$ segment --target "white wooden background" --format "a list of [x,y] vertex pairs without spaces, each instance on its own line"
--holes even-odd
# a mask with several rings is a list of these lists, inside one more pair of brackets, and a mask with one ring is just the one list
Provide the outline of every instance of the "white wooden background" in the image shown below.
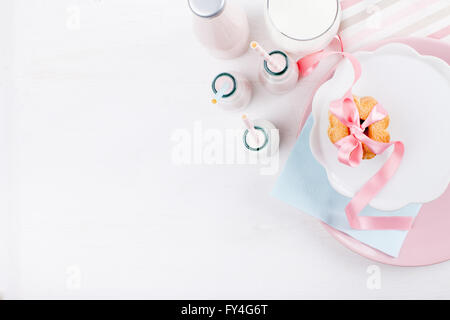
[[[214,75],[224,70],[240,70],[255,83],[255,97],[248,111],[249,116],[271,120],[281,129],[281,167],[294,143],[299,118],[322,70],[300,83],[296,92],[280,97],[271,96],[257,83],[255,57],[251,52],[234,61],[218,61],[208,55],[195,39],[191,31],[190,14],[186,1],[138,0],[2,0],[0,4],[1,112],[0,144],[1,186],[0,296],[7,298],[249,298],[257,299],[302,298],[450,298],[450,263],[423,268],[400,268],[376,264],[347,250],[326,233],[316,220],[268,196],[278,175],[263,176],[255,165],[175,165],[172,160],[173,134],[177,129],[192,130],[199,120],[204,129],[225,129],[240,127],[239,114],[224,113],[209,104],[209,85]],[[237,1],[246,7],[250,21],[252,38],[273,49],[263,22],[262,1]],[[381,287],[377,289],[367,285],[373,265],[380,267]]]

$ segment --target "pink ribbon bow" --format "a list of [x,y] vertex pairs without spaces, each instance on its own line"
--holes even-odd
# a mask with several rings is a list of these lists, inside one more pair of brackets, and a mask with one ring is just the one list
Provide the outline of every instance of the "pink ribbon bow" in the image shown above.
[[364,230],[409,230],[413,222],[413,217],[378,217],[358,216],[361,212],[382,189],[394,175],[401,163],[404,153],[404,146],[402,142],[398,141],[387,143],[378,142],[369,138],[364,132],[370,125],[384,119],[387,115],[386,111],[382,106],[378,104],[373,108],[368,117],[361,125],[360,122],[360,116],[356,105],[353,99],[352,88],[359,79],[361,75],[361,66],[358,60],[351,54],[344,52],[327,52],[321,51],[307,56],[297,62],[301,75],[305,76],[311,73],[317,66],[321,60],[331,55],[339,54],[349,59],[352,64],[354,71],[354,80],[351,87],[342,98],[331,102],[330,107],[330,112],[336,116],[343,124],[349,128],[351,134],[336,142],[335,145],[338,149],[338,160],[342,163],[351,167],[355,167],[359,165],[363,157],[363,143],[375,154],[380,154],[394,144],[394,149],[392,154],[383,166],[355,195],[345,209],[346,214],[350,225],[353,229]]
[[330,105],[330,112],[334,115],[345,125],[349,128],[351,134],[336,142],[335,146],[339,149],[338,154],[338,158],[341,163],[353,167],[357,167],[360,163],[363,157],[363,142],[374,154],[381,154],[393,144],[389,143],[383,143],[370,139],[364,132],[370,125],[384,119],[388,115],[386,111],[382,106],[378,104],[374,106],[367,119],[360,125],[360,116],[352,95],[350,91],[347,96],[339,100],[333,101]]

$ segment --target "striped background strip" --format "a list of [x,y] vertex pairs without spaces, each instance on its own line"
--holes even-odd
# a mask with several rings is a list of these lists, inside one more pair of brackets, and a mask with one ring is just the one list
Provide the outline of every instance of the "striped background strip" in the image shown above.
[[341,5],[343,10],[344,10],[362,1],[363,0],[343,0],[342,2],[341,0]]
[[444,40],[450,42],[450,0],[341,0],[341,5],[343,10],[343,14],[340,32],[346,50],[351,52],[371,42],[380,40],[391,37],[400,37],[415,36],[424,37],[428,36],[432,38]]
[[433,33],[429,35],[428,36],[435,39],[440,39],[448,36],[449,34],[450,36],[450,25],[446,27]]

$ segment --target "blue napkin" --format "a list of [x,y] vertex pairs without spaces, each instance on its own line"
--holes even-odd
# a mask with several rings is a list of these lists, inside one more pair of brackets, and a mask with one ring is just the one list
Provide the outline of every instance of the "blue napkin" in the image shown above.
[[[350,199],[339,194],[330,186],[325,169],[317,162],[311,152],[309,141],[310,132],[313,124],[313,117],[310,115],[296,143],[284,169],[277,182],[272,194],[277,198],[323,221],[329,225],[374,248],[394,257],[398,257],[404,241],[407,235],[408,231],[384,230],[363,231],[350,229],[344,210]],[[374,209],[368,206],[359,214],[367,216],[416,216],[421,208],[421,204],[411,204],[399,210],[387,212]]]

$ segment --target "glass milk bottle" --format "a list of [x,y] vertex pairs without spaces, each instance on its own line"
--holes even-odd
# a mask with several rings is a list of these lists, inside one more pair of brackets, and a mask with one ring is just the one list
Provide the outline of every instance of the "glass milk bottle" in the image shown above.
[[198,39],[204,46],[208,48],[213,56],[224,59],[232,59],[240,56],[246,52],[248,48],[249,28],[248,19],[246,13],[240,6],[229,0],[188,0],[189,5],[193,13],[193,27]]
[[270,157],[274,155],[278,152],[279,148],[280,138],[278,129],[270,122],[268,120],[258,119],[251,122],[244,114],[243,119],[245,124],[247,128],[243,134],[243,143],[245,151],[249,153],[253,157],[261,159]]
[[270,53],[271,59],[280,67],[276,68],[266,60],[263,60],[260,65],[259,72],[259,79],[268,91],[274,94],[284,94],[294,89],[297,84],[299,76],[299,71],[296,62],[285,53],[281,51],[274,51]]
[[243,75],[237,72],[228,73],[227,71],[216,76],[212,83],[212,91],[214,95],[212,102],[219,105],[223,110],[232,111],[243,110],[250,103],[252,96],[252,89],[250,81]]

